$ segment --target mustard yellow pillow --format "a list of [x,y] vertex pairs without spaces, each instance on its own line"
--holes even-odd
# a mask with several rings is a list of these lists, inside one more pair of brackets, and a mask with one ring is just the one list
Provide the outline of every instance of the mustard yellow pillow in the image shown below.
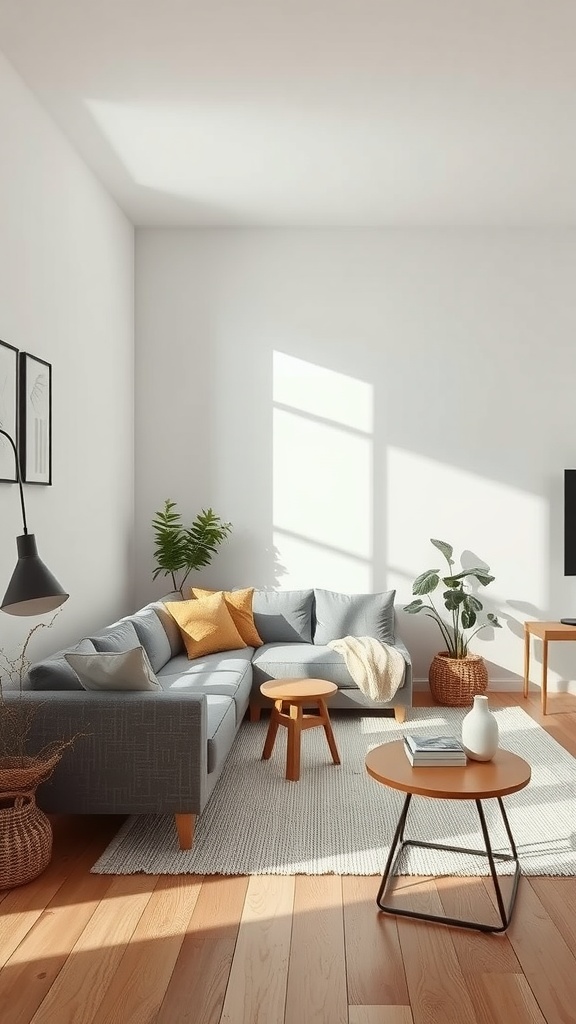
[[194,598],[200,599],[214,593],[221,593],[236,627],[246,645],[254,647],[262,646],[263,642],[257,631],[254,621],[252,603],[254,588],[248,588],[232,591],[213,591],[191,587],[191,593]]
[[222,592],[198,599],[165,603],[166,609],[178,624],[189,658],[193,659],[222,651],[240,649],[247,646],[237,629],[221,593]]

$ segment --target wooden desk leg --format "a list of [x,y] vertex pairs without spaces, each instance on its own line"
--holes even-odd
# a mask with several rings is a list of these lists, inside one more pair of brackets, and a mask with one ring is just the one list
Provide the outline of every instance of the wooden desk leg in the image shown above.
[[290,707],[290,718],[287,723],[287,752],[286,779],[292,781],[298,781],[300,777],[300,757],[302,712],[302,706],[298,704],[292,704]]
[[280,721],[280,713],[282,709],[282,701],[276,701],[272,709],[262,757],[262,759],[269,759],[272,753]]
[[548,640],[544,639],[543,642],[542,669],[542,690],[541,694],[542,710],[542,714],[546,716],[547,710],[546,711],[547,704],[547,682],[548,660]]
[[327,708],[325,701],[321,697],[318,700],[318,706],[324,729],[333,760],[334,764],[340,765],[340,759]]
[[524,680],[523,695],[527,699],[529,687],[529,675],[530,653],[530,634],[525,625],[524,630]]

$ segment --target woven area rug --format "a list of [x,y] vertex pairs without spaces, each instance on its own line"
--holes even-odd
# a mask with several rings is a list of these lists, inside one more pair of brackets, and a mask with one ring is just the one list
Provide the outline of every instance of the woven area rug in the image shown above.
[[[367,752],[378,744],[400,738],[408,731],[417,735],[460,734],[465,708],[412,708],[404,725],[398,725],[392,718],[333,711],[332,720],[342,765],[332,765],[323,729],[311,729],[302,735],[301,779],[297,783],[285,781],[286,730],[280,729],[270,762],[260,760],[268,721],[242,724],[219,782],[197,824],[194,846],[191,851],[179,851],[173,817],[147,815],[130,817],[91,870],[95,873],[110,874],[302,874],[381,875],[404,796],[376,782],[366,774],[364,763]],[[500,731],[500,745],[524,757],[533,769],[529,786],[504,800],[525,875],[576,875],[576,760],[519,708],[495,709]],[[445,801],[414,797],[405,836],[479,849],[483,848],[476,809],[471,801]],[[401,873],[419,875],[487,875],[485,859],[434,851],[410,850],[400,868]],[[495,799],[483,804],[495,850],[507,851],[506,838]],[[510,873],[510,865],[502,863],[498,872]]]

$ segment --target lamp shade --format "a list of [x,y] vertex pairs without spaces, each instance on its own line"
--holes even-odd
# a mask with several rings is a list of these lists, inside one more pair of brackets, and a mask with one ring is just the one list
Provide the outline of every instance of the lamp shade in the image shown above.
[[20,616],[39,615],[52,611],[65,602],[70,597],[38,556],[35,536],[27,533],[17,537],[18,560],[0,608],[7,613]]

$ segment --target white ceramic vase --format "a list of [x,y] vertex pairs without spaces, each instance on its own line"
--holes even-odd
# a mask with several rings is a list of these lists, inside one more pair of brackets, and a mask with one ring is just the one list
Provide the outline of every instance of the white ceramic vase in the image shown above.
[[473,707],[464,718],[462,724],[462,744],[468,757],[473,760],[480,761],[488,761],[492,759],[498,748],[499,732],[497,720],[488,707],[488,698],[482,694],[474,696]]

